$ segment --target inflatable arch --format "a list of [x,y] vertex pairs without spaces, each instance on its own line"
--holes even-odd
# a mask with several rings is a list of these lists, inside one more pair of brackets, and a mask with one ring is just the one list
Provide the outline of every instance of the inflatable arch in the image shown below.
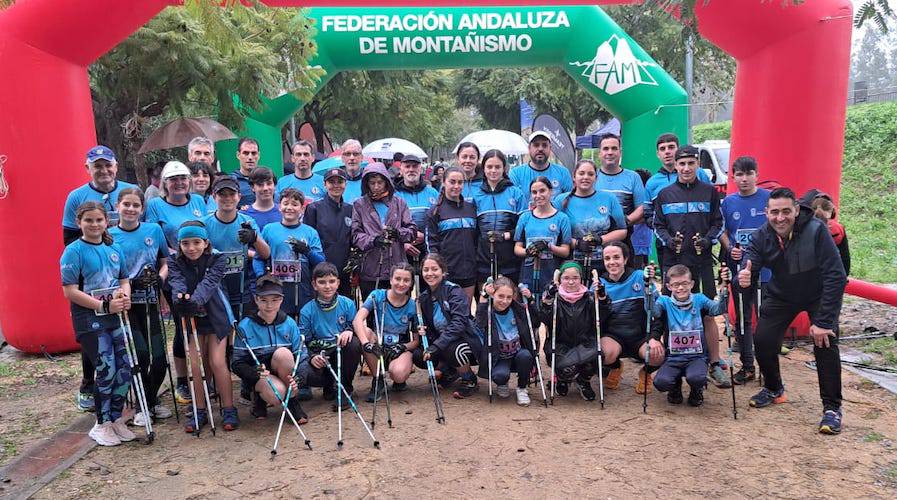
[[[57,352],[76,348],[64,299],[59,289],[58,260],[62,247],[59,220],[66,193],[88,180],[82,167],[84,152],[96,142],[86,67],[165,7],[178,4],[178,0],[143,0],[137,3],[114,0],[22,0],[0,14],[0,63],[6,70],[0,84],[0,154],[6,155],[10,195],[0,202],[0,324],[10,345],[29,352]],[[732,155],[753,153],[764,167],[762,176],[802,190],[816,185],[837,197],[839,191],[852,13],[849,0],[818,0],[793,7],[757,0],[717,0],[696,8],[701,34],[738,59]],[[685,102],[668,79],[635,44],[629,43],[641,83],[620,93],[618,104],[608,91],[608,82],[600,75],[594,77],[586,68],[598,58],[598,48],[615,25],[589,26],[563,26],[559,25],[532,37],[529,54],[512,59],[508,64],[565,64],[566,71],[588,88],[604,88],[603,102],[629,124],[626,132],[650,134],[662,129],[683,130],[684,107],[657,107]],[[268,6],[388,7],[420,5],[416,0],[261,0]],[[282,113],[299,103],[281,107],[277,98],[251,118],[260,125],[275,126],[289,118]],[[419,55],[412,40],[409,54],[377,54],[380,41],[369,42],[383,68],[401,68]],[[320,56],[321,65],[341,70],[372,66],[354,63],[344,54],[323,50]],[[532,6],[550,2],[543,0],[472,0],[469,6]],[[650,158],[653,145],[645,137],[626,144],[628,157]],[[563,0],[563,5],[632,4],[642,0]],[[871,284],[861,294],[883,300],[897,300]],[[625,108],[623,98],[636,94],[647,103]],[[576,40],[552,41],[561,30],[578,33]],[[581,7],[567,7],[592,20],[602,17]],[[456,66],[469,66],[478,56],[458,56]],[[429,0],[431,6],[457,6],[455,0]],[[339,23],[333,23],[334,31],[321,31],[322,38],[337,36]],[[618,58],[619,40],[629,40],[620,33],[617,41],[610,44]],[[385,44],[389,50],[395,36],[388,34]],[[652,120],[665,120],[659,126],[650,125]],[[650,75],[657,85],[645,84]]]

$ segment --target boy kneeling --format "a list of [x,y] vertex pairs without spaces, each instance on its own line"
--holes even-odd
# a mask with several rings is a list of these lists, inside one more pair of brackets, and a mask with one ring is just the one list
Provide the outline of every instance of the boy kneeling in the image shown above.
[[[250,387],[254,387],[252,415],[259,419],[267,417],[267,405],[281,405],[280,398],[286,398],[289,392],[288,408],[300,425],[309,420],[299,403],[296,367],[308,364],[308,355],[298,326],[295,321],[280,310],[283,299],[282,283],[276,277],[265,275],[258,279],[254,299],[259,311],[242,319],[238,325],[233,351],[232,370]],[[258,359],[259,365],[255,365],[250,350],[250,347]],[[277,391],[276,395],[267,381],[269,380]]]
[[[703,316],[715,316],[727,313],[728,293],[726,286],[721,289],[718,301],[711,300],[702,293],[691,293],[693,282],[689,269],[683,265],[675,265],[667,271],[667,287],[673,296],[662,296],[656,300],[654,311],[655,320],[652,324],[652,338],[660,341],[666,329],[667,335],[666,346],[668,355],[665,361],[655,374],[654,385],[658,391],[668,392],[667,399],[670,404],[681,404],[683,400],[682,389],[683,376],[690,387],[688,405],[696,407],[703,405],[703,390],[707,381],[708,359],[708,348],[703,325]],[[721,271],[721,276],[724,283],[729,281],[729,270],[724,266]]]

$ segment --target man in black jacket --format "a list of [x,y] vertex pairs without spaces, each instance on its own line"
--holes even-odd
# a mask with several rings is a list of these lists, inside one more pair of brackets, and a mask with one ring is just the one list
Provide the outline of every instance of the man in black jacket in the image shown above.
[[352,243],[351,233],[352,205],[343,201],[343,194],[346,188],[347,180],[347,173],[339,168],[332,168],[324,173],[324,182],[327,195],[321,199],[310,204],[307,208],[303,218],[303,222],[316,230],[321,240],[326,261],[334,264],[340,272],[340,279],[339,294],[352,298],[350,278],[345,271]]
[[838,322],[846,281],[846,275],[837,249],[825,224],[815,218],[811,208],[799,205],[793,192],[787,188],[778,188],[771,192],[767,207],[767,223],[757,230],[745,254],[746,265],[739,274],[739,284],[744,287],[748,286],[754,274],[765,266],[773,272],[762,307],[754,341],[758,363],[765,382],[762,390],[750,399],[751,406],[759,408],[786,401],[779,366],[778,355],[786,328],[800,312],[807,311],[811,322],[810,335],[814,343],[814,354],[824,412],[818,431],[827,434],[838,434],[841,429],[841,378],[840,357],[837,341]]

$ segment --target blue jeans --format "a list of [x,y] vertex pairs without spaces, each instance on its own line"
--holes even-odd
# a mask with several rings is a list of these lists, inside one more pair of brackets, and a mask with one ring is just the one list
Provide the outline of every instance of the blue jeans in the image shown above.
[[677,386],[681,386],[681,379],[684,377],[691,389],[701,389],[706,385],[707,379],[708,364],[706,358],[702,357],[690,358],[679,358],[673,357],[667,359],[659,369],[654,373],[654,385],[657,390],[663,392],[669,391]]
[[514,358],[501,359],[493,358],[492,379],[497,385],[507,385],[510,378],[511,372],[516,371],[518,377],[517,388],[524,388],[528,386],[531,372],[534,364],[534,359],[532,353],[526,349],[520,348]]

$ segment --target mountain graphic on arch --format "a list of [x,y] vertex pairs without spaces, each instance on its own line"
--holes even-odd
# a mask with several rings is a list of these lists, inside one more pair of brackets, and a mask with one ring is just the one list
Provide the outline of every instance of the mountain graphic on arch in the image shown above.
[[597,48],[595,56],[591,61],[585,61],[571,62],[570,65],[585,68],[581,74],[593,85],[610,95],[616,94],[638,85],[645,85],[658,86],[657,82],[646,68],[650,66],[658,66],[653,62],[640,60],[635,57],[627,39],[614,34]]

